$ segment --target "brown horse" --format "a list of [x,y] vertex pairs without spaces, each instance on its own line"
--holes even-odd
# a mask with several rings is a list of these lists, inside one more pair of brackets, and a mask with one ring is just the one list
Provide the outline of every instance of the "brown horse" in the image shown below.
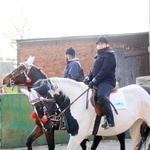
[[[36,67],[32,65],[33,66],[26,66],[28,63],[25,62],[20,65],[3,79],[3,84],[7,84],[7,86],[22,85],[28,86],[27,87],[30,92],[30,88],[32,88],[34,83],[38,80],[41,79],[46,79],[47,77],[41,70]],[[44,132],[43,128],[39,119],[38,118],[34,120],[36,125],[35,127],[29,136],[28,136],[26,144],[28,149],[28,150],[32,150],[32,143],[33,143],[35,139],[39,138],[41,135],[45,134],[45,135],[47,142],[49,150],[54,150],[55,146],[54,131],[55,129],[56,131],[59,127],[60,126],[51,129],[51,132]],[[29,81],[30,79],[30,83]]]
[[[7,86],[22,85],[27,86],[28,90],[30,91],[30,90],[33,86],[34,83],[40,79],[46,79],[47,77],[41,70],[32,64],[34,60],[34,57],[29,57],[28,60],[20,65],[9,74],[3,79],[3,84],[7,84]],[[40,121],[38,118],[34,120],[36,125],[35,127],[29,136],[28,136],[26,144],[28,149],[28,150],[32,150],[32,144],[34,141],[36,139],[42,135],[45,134],[49,150],[54,150],[55,146],[54,131],[59,129],[59,124],[58,124],[52,128],[50,132],[46,132],[44,131]],[[125,133],[120,133],[122,134],[117,135],[117,137],[120,143],[120,150],[125,150]],[[102,139],[102,136],[94,136],[92,145],[91,150],[95,150]],[[83,150],[86,150],[86,145],[87,139],[83,140],[81,144],[80,144]]]

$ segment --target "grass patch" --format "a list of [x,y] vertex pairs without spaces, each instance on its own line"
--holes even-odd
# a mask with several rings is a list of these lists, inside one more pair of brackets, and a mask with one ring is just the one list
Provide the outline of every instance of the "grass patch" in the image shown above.
[[16,85],[13,90],[11,87],[5,87],[5,92],[8,94],[14,94],[18,93],[18,89]]

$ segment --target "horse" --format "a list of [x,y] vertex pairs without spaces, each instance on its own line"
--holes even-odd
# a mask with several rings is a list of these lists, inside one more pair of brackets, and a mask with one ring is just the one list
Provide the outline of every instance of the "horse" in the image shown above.
[[[3,85],[5,85],[6,84],[9,88],[9,86],[12,87],[16,85],[20,85],[27,86],[27,88],[30,92],[30,90],[33,86],[33,85],[37,80],[42,79],[46,79],[47,77],[45,73],[43,72],[38,68],[32,64],[35,58],[30,56],[25,62],[20,64],[17,68],[12,71],[3,79]],[[35,140],[36,139],[40,137],[41,135],[45,134],[45,135],[49,150],[54,150],[55,146],[54,131],[58,129],[58,127],[56,127],[48,130],[51,130],[51,132],[47,132],[43,131],[43,127],[39,119],[36,116],[35,123],[36,125],[28,137],[26,142],[27,148],[28,150],[32,150],[32,145]],[[53,111],[55,108],[54,106],[54,108]]]
[[[87,110],[86,107],[86,100],[87,94],[84,92],[88,90],[88,86],[81,82],[81,83],[68,79],[61,78],[57,77],[54,78],[44,79],[40,81],[39,85],[43,85],[48,87],[48,92],[54,96],[54,97],[61,92],[67,99],[66,103],[70,105],[67,108],[70,114],[66,117],[69,127],[70,131],[71,130],[69,142],[67,148],[67,150],[76,150],[76,149],[82,140],[86,137],[92,134],[94,123],[93,119],[96,117],[96,114],[92,104],[89,101],[89,106]],[[129,129],[134,149],[138,149],[136,147],[139,142],[141,138],[140,131],[140,127],[144,120],[149,127],[150,127],[150,108],[149,110],[150,104],[150,96],[148,91],[150,91],[150,88],[145,88],[135,84],[132,84],[121,88],[115,93],[116,97],[120,98],[120,93],[122,93],[125,100],[125,104],[126,104],[124,109],[118,109],[118,116],[117,113],[116,115],[114,109],[113,111],[115,123],[115,126],[105,130],[100,126],[97,135],[106,136],[110,136],[118,134],[123,132]],[[92,91],[93,90],[89,89],[88,93],[88,98],[89,100],[92,95]],[[78,94],[79,95],[82,93],[84,93],[84,94],[77,99],[76,99]],[[104,121],[104,117],[102,117],[101,123],[105,122]],[[74,122],[73,127],[71,124],[72,120]],[[62,101],[60,99],[59,104],[62,104]]]
[[[47,77],[45,73],[35,66],[33,64],[35,57],[31,57],[31,55],[26,61],[22,63],[15,69],[8,74],[3,80],[3,84],[6,84],[7,86],[11,86],[11,87],[15,85],[19,86],[20,85],[24,85],[28,87],[26,88],[30,91],[31,88],[34,87],[34,83],[40,79],[46,79]],[[41,123],[37,117],[35,120],[36,127],[35,125],[35,127],[32,131],[30,135],[28,136],[26,144],[28,149],[28,150],[32,150],[32,145],[35,139],[39,138],[41,135],[45,134],[48,145],[49,150],[53,150],[55,147],[54,130],[58,130],[58,127],[52,128],[52,130],[48,133],[49,132],[44,132]],[[125,150],[125,132],[118,134],[117,137],[119,141],[120,145],[120,150]],[[94,135],[92,144],[91,149],[94,150],[96,149],[99,143],[102,139],[102,136],[96,136]],[[87,139],[86,139],[81,142],[81,146],[83,150],[86,149],[86,145]],[[37,108],[35,109],[39,108],[38,103],[37,105],[38,107],[34,106]],[[37,112],[38,114],[38,111]],[[39,114],[40,116],[40,113]]]

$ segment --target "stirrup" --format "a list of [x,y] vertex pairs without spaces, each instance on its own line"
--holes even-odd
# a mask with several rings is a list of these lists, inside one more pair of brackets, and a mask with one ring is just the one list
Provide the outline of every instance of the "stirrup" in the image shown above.
[[64,122],[61,122],[59,128],[59,130],[66,130],[66,126]]
[[107,120],[104,124],[103,123],[101,127],[105,129],[105,130],[108,129],[110,128],[108,127],[114,127],[114,124],[107,123],[109,122]]

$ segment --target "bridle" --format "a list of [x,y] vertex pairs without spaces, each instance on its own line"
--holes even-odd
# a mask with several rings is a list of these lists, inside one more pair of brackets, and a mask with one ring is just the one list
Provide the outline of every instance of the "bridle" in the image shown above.
[[[57,107],[58,106],[55,100],[53,99],[47,99],[40,96],[41,95],[37,93],[38,97],[37,99],[32,100],[32,103],[30,100],[32,106],[33,105],[35,104],[32,104],[33,103],[43,102],[42,103],[43,107],[44,115],[46,115],[49,120],[50,118],[50,122],[51,121],[57,122],[60,121],[62,116],[65,112],[65,111],[71,107],[71,105],[72,105],[83,95],[87,92],[87,94],[90,88],[89,88],[87,89],[82,93],[71,103],[62,111],[59,111],[59,115],[57,112],[60,108],[61,107]],[[55,103],[55,106],[56,104],[57,110],[56,109],[55,114],[49,115],[49,113],[44,103],[44,102]]]
[[[52,121],[52,127],[57,126],[57,123],[60,122],[61,118],[58,114],[59,107],[58,106],[56,102],[53,98],[51,99],[49,99],[42,97],[37,93],[38,94],[38,98],[31,101],[30,102],[33,107],[36,103],[41,102],[43,109],[43,114],[44,114],[42,118],[41,119],[38,115],[38,119],[43,123],[45,123],[49,120],[50,121]],[[55,103],[56,108],[54,114],[52,114],[50,115],[48,110],[45,104],[45,102],[51,103]],[[44,122],[43,118],[46,117],[46,119]]]
[[[28,76],[28,75],[32,67],[33,66],[28,67],[28,65],[27,67],[25,63],[20,64],[24,66],[24,69],[19,70],[17,73],[15,72],[18,68],[13,71],[9,74],[11,74],[11,77],[9,81],[10,86],[13,88],[15,85],[14,79],[20,75],[24,74],[24,75],[27,80]],[[19,84],[20,85],[27,85],[27,83],[23,83],[25,84]],[[18,85],[18,84],[17,84],[17,85]]]

